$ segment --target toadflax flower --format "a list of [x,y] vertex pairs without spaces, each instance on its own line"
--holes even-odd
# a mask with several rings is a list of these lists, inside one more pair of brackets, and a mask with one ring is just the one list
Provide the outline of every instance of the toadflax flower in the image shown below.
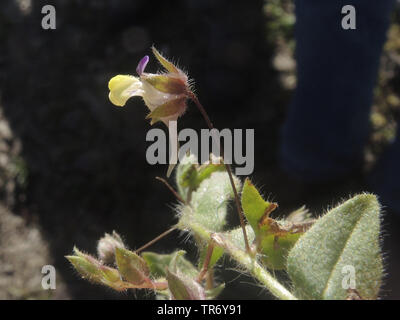
[[169,128],[169,121],[178,119],[185,111],[187,106],[186,101],[188,97],[189,87],[187,75],[166,59],[152,46],[153,54],[161,64],[168,72],[153,74],[144,72],[144,71],[149,60],[148,56],[143,57],[138,64],[136,71],[139,77],[128,75],[117,75],[110,80],[108,85],[110,91],[109,98],[112,103],[117,106],[124,106],[129,98],[135,96],[141,96],[151,113],[146,117],[151,119],[151,125],[162,120]]

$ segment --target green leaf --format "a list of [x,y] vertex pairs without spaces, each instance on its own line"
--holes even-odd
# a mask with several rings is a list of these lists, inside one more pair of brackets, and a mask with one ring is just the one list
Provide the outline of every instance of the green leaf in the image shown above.
[[143,258],[146,262],[149,267],[151,275],[155,278],[166,277],[167,273],[167,268],[169,268],[173,271],[178,271],[190,277],[195,277],[198,275],[199,271],[195,268],[191,262],[184,258],[186,251],[180,250],[170,254],[159,254],[151,252],[143,252],[142,255]]
[[178,189],[179,194],[181,195],[183,199],[188,200],[189,193],[193,190],[196,183],[197,175],[197,171],[196,167],[198,166],[198,161],[195,155],[191,154],[189,155],[185,155],[178,165],[176,172],[176,182]]
[[225,283],[222,283],[217,286],[211,289],[207,290],[206,291],[206,296],[208,300],[214,299],[217,298],[224,289],[225,287]]
[[355,274],[355,288],[362,299],[376,299],[380,289],[383,269],[379,243],[380,221],[380,206],[375,196],[371,194],[361,194],[347,201],[330,211],[316,222],[297,242],[289,253],[287,264],[287,270],[293,282],[297,295],[304,299],[346,299],[349,294],[349,269],[354,268]]
[[[241,201],[243,210],[246,218],[256,234],[258,234],[260,231],[259,223],[264,216],[269,214],[276,206],[276,204],[273,204],[264,200],[255,187],[247,177],[243,187]],[[274,208],[271,207],[275,206]]]
[[150,273],[153,277],[157,278],[162,277],[166,277],[167,272],[166,271],[168,266],[169,266],[173,256],[173,254],[159,254],[152,252],[143,252],[141,255],[148,265],[149,267]]
[[121,281],[119,272],[115,269],[107,266],[103,266],[101,267],[101,271],[103,274],[103,278],[111,283],[119,282]]
[[303,233],[292,233],[288,232],[281,236],[276,236],[272,234],[268,234],[267,236],[261,238],[260,249],[261,256],[261,260],[268,268],[276,270],[283,270],[286,266],[286,261],[289,250],[293,247],[302,234]]
[[[241,226],[237,228],[223,233],[224,236],[236,247],[244,251],[246,251],[246,250],[243,233]],[[253,242],[255,238],[254,230],[248,225],[246,225],[246,231],[248,238],[249,243]]]
[[[214,246],[209,263],[208,267],[209,269],[213,268],[220,258],[223,256],[224,252],[223,248],[222,248],[218,246]],[[207,254],[209,244],[205,244],[207,245],[203,245],[200,249],[200,252],[199,265],[201,269],[204,266],[205,258]]]
[[203,181],[209,178],[214,172],[219,171],[226,171],[224,164],[220,163],[206,163],[200,166],[199,167],[198,162],[194,154],[189,156],[185,156],[181,163],[178,167],[176,179],[179,193],[186,199],[188,193],[196,190]]
[[187,253],[183,250],[177,250],[173,255],[171,261],[168,268],[174,272],[178,272],[188,277],[193,278],[197,277],[199,272],[195,266],[190,262],[186,259],[185,260],[184,255]]
[[159,254],[152,252],[144,252],[141,254],[143,259],[145,260],[149,267],[150,273],[153,277],[157,278],[166,276],[166,270],[172,260],[173,254]]
[[191,190],[195,190],[198,186],[198,176],[197,167],[195,164],[188,165],[181,174],[179,178],[179,185],[184,188],[190,188]]
[[198,187],[203,180],[208,179],[211,175],[213,173],[217,171],[226,171],[225,165],[222,163],[218,163],[214,164],[212,163],[208,163],[203,165],[199,168],[197,177],[196,182],[196,188]]
[[244,213],[256,236],[257,250],[262,255],[261,259],[264,264],[271,269],[280,270],[285,268],[286,263],[286,259],[289,249],[293,246],[300,236],[302,232],[297,231],[293,233],[293,229],[296,223],[274,220],[268,216],[277,206],[275,203],[271,203],[264,200],[254,185],[246,178],[243,188],[241,201]]
[[[294,234],[288,233],[286,236],[278,237],[275,241],[275,235],[271,234],[260,238],[259,251],[260,255],[260,259],[264,265],[271,269],[278,270],[283,270],[286,266],[286,259],[288,251],[302,234]],[[244,241],[242,228],[240,227],[225,233],[223,233],[228,241],[238,248],[244,251],[246,250]],[[255,234],[253,229],[248,224],[246,228],[249,244],[256,240]]]
[[203,288],[195,280],[180,274],[174,273],[167,269],[167,275],[168,287],[172,295],[175,300],[205,300],[205,292]]
[[[229,200],[233,198],[233,192],[227,172],[213,172],[209,178],[205,180],[203,180],[197,190],[192,193],[191,205],[183,206],[181,213],[181,217],[179,227],[184,229],[186,225],[185,220],[190,218],[191,222],[200,224],[203,228],[211,232],[217,232],[222,230],[226,223],[227,205]],[[235,176],[234,179],[237,189],[240,190],[240,182]]]
[[146,261],[135,253],[126,249],[122,248],[116,248],[115,254],[117,267],[122,277],[129,282],[136,285],[139,285],[145,282],[149,281],[148,275],[150,274]]
[[209,265],[210,270],[212,268],[213,268],[218,261],[223,255],[224,251],[223,248],[216,246],[214,246],[213,253],[212,253]]

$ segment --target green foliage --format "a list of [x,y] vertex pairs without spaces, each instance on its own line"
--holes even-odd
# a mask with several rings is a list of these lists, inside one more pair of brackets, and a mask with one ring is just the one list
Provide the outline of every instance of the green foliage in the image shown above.
[[195,277],[198,275],[199,271],[195,268],[191,262],[184,258],[186,252],[183,250],[179,250],[171,254],[159,254],[151,252],[143,252],[142,255],[143,258],[147,263],[150,269],[150,272],[153,277],[167,277],[167,268],[174,271],[178,270],[182,273],[190,277]]
[[382,262],[379,245],[380,219],[380,207],[374,195],[368,194],[361,194],[347,201],[330,211],[316,222],[314,226],[301,238],[289,253],[287,269],[295,287],[296,293],[300,299],[347,299],[349,292],[341,286],[345,275],[343,271],[346,266],[350,266],[355,269],[356,289],[362,299],[377,299],[382,277]]
[[187,206],[187,210],[182,211],[183,215],[190,215],[189,219],[202,225],[206,229],[215,232],[222,231],[226,223],[227,205],[228,200],[233,198],[233,194],[228,175],[226,172],[215,172],[207,179],[202,182],[197,190],[192,193],[192,197],[191,206]]
[[206,289],[206,293],[207,299],[213,299],[217,298],[219,294],[223,291],[225,287],[225,283],[223,283],[211,289],[207,290]]
[[[188,196],[190,196],[193,191],[197,190],[201,183],[203,181],[209,178],[213,172],[220,171],[225,171],[225,166],[221,163],[214,163],[210,162],[203,165],[199,166],[196,157],[193,155],[186,155],[182,161],[180,165],[177,170],[176,179],[179,193],[184,199],[189,200]],[[213,158],[211,154],[212,159],[216,162],[220,161],[220,159]]]
[[70,256],[66,256],[66,257],[74,267],[79,274],[85,279],[94,283],[109,286],[115,290],[120,291],[125,289],[123,281],[121,281],[119,274],[117,270],[110,267],[104,265],[99,261],[93,257],[89,255],[85,254],[81,252],[76,248],[74,248],[75,255]]
[[287,232],[283,237],[277,237],[272,234],[266,236],[262,238],[260,245],[262,256],[262,260],[267,267],[277,270],[281,270],[285,268],[286,261],[287,255],[289,251],[297,241],[301,235],[300,233],[293,233]]
[[[197,162],[195,158],[191,156],[183,162],[182,168],[178,167],[176,179],[178,185],[181,184],[179,188],[182,196],[186,196],[190,200],[190,204],[184,206],[181,211],[181,217],[178,226],[184,230],[188,224],[196,223],[208,233],[222,231],[226,223],[227,207],[228,201],[233,198],[233,193],[228,174],[225,172],[221,172],[218,166],[211,164],[193,169],[194,162]],[[240,181],[235,177],[234,179],[236,187],[240,190]]]
[[[245,245],[242,228],[238,227],[225,233],[226,239],[236,247],[241,250],[245,252]],[[250,225],[246,225],[246,230],[249,242],[251,243],[255,240],[255,235],[253,230]]]
[[[176,250],[169,254],[159,254],[151,252],[138,253],[126,249],[119,234],[106,235],[98,243],[98,259],[74,249],[74,255],[66,257],[82,277],[120,291],[132,288],[153,290],[158,298],[175,299],[211,299],[217,297],[225,285],[214,281],[214,275],[221,257],[226,254],[245,272],[249,273],[275,297],[283,300],[310,299],[377,299],[383,270],[379,244],[380,222],[380,207],[374,195],[366,194],[359,195],[347,201],[317,220],[311,219],[304,207],[292,213],[284,220],[271,219],[270,214],[277,208],[277,204],[265,201],[250,180],[246,179],[242,188],[241,181],[231,173],[230,167],[224,164],[223,159],[210,155],[210,162],[200,166],[195,156],[187,154],[176,169],[176,184],[181,204],[177,207],[179,221],[174,227],[193,236],[199,254],[197,263],[193,264],[184,257],[185,251]],[[150,79],[148,75],[143,75],[140,80],[130,76],[120,75],[112,78],[109,83],[111,102],[123,107],[127,98],[121,89],[136,84],[142,80],[159,92],[175,92],[182,90],[179,100],[168,99],[149,115],[154,120],[165,120],[173,115],[180,116],[186,107],[186,100],[191,98],[200,110],[210,128],[212,124],[194,93],[190,91],[186,75],[163,57],[153,48],[154,55],[169,74],[159,74]],[[227,231],[228,202],[241,192],[241,200],[236,196],[235,203],[242,225]],[[284,287],[268,269],[287,271],[292,281],[293,293]],[[270,12],[276,16],[280,11],[277,6],[282,0],[273,0],[270,5]],[[290,28],[293,22],[288,16],[284,23]]]
[[180,274],[174,273],[167,269],[167,276],[168,286],[173,298],[177,300],[205,300],[205,291],[203,287],[193,279]]
[[[278,205],[264,200],[249,179],[245,180],[241,194],[241,204],[248,223],[246,230],[248,240],[252,245],[253,252],[247,252],[241,226],[225,231],[228,202],[234,197],[228,175],[215,165],[197,166],[194,156],[188,156],[183,163],[178,166],[176,176],[179,193],[187,198],[187,203],[180,206],[178,228],[192,233],[199,250],[199,259],[196,267],[184,257],[186,251],[178,250],[170,254],[159,254],[152,252],[144,252],[140,255],[124,248],[123,244],[106,246],[107,250],[114,250],[116,269],[106,265],[100,260],[74,249],[75,255],[67,257],[78,272],[85,278],[92,282],[108,286],[119,291],[131,288],[146,288],[155,290],[159,298],[176,299],[213,299],[225,288],[223,283],[204,286],[204,277],[218,267],[218,262],[223,254],[227,254],[259,281],[267,287],[274,296],[283,299],[376,299],[379,292],[383,269],[379,246],[380,218],[380,208],[375,196],[368,194],[358,195],[330,211],[318,220],[310,219],[305,209],[301,208],[291,214],[284,220],[275,220],[269,215]],[[285,288],[267,271],[266,267],[272,269],[286,269],[292,281],[294,292],[290,292]],[[347,284],[351,280],[346,273],[349,265],[355,268],[355,289]],[[241,186],[240,182],[235,176],[234,181],[239,192]],[[110,240],[107,234],[103,241]]]
[[255,187],[250,181],[249,179],[246,179],[243,187],[241,199],[242,207],[247,220],[253,229],[257,236],[260,232],[259,223],[266,212],[268,208],[270,208],[272,204],[264,200]]
[[[223,248],[217,246],[213,246],[213,251],[209,262],[208,265],[209,268],[213,268],[221,257],[223,256],[224,252]],[[209,244],[207,246],[203,246],[203,248],[200,253],[199,261],[199,265],[202,266],[203,266],[207,252]]]
[[121,276],[127,281],[135,285],[139,285],[147,281],[150,272],[148,267],[146,261],[135,253],[126,249],[122,248],[115,248],[115,257],[117,266]]
[[167,269],[170,265],[172,259],[175,254],[176,253],[168,254],[159,254],[152,252],[143,252],[142,254],[142,258],[146,261],[148,266],[149,266],[150,274],[154,277],[166,277],[166,273]]
[[194,155],[187,155],[179,162],[181,163],[177,166],[176,173],[176,184],[178,189],[178,193],[182,196],[182,198],[186,200],[190,200],[189,197],[192,191],[196,189],[197,169],[198,164],[197,159]]
[[255,242],[257,252],[261,253],[261,259],[265,265],[272,269],[280,270],[285,268],[287,254],[289,250],[296,242],[304,231],[307,225],[300,221],[295,223],[288,221],[281,221],[275,220],[269,217],[270,213],[277,207],[277,204],[268,202],[264,200],[250,180],[246,179],[243,187],[241,200],[244,213],[255,234]]

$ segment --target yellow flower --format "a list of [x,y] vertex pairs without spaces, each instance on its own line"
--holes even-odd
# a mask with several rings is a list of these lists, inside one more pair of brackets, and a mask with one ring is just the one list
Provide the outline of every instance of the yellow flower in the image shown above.
[[143,95],[142,85],[141,81],[134,76],[126,75],[118,75],[114,77],[109,81],[109,88],[110,92],[109,94],[109,98],[112,103],[117,106],[124,106],[126,102],[131,96],[136,95]]
[[151,119],[151,124],[160,121],[164,122],[168,126],[168,121],[175,120],[185,112],[187,106],[186,102],[189,90],[187,75],[166,59],[153,47],[152,49],[155,56],[160,63],[168,72],[153,74],[143,72],[149,60],[148,56],[143,57],[138,64],[136,70],[139,77],[128,75],[117,75],[110,80],[108,85],[110,91],[109,98],[112,103],[117,106],[124,106],[129,98],[135,96],[141,96],[151,113],[146,117]]

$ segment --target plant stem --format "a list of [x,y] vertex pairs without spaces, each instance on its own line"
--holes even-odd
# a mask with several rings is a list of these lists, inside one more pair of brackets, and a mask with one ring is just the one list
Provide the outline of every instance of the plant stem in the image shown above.
[[135,250],[136,255],[137,254],[141,251],[147,248],[167,235],[176,229],[177,229],[177,226],[175,226],[171,228],[162,233],[158,236],[141,247],[139,249]]
[[174,195],[181,203],[186,204],[186,202],[173,188],[166,180],[162,178],[157,176],[156,179],[162,182]]
[[197,281],[200,282],[203,280],[205,276],[208,271],[209,266],[211,259],[214,247],[213,241],[211,240],[208,245],[208,246],[205,259],[204,262],[203,267],[198,277]]
[[213,129],[214,129],[214,127],[205,109],[200,102],[196,95],[191,91],[189,91],[188,94],[189,98],[195,103],[201,113],[207,124],[210,130]]
[[[197,223],[191,223],[191,221],[185,221],[187,226],[203,239],[211,244],[212,242],[224,248],[228,254],[248,271],[261,283],[277,298],[283,300],[297,300],[297,298],[291,293],[265,269],[261,266],[252,252],[249,245],[244,219],[243,213],[241,209],[239,197],[233,178],[232,171],[230,165],[224,162],[234,194],[236,206],[240,221],[241,226],[243,233],[246,252],[238,248],[218,234],[212,234]],[[215,129],[207,113],[195,94],[191,91],[188,91],[188,96],[196,105],[203,116],[210,130]],[[212,248],[209,247],[207,255],[211,258]],[[207,270],[205,267],[203,271]]]
[[239,197],[233,179],[231,168],[229,164],[224,163],[227,170],[231,185],[234,193],[234,197],[237,210],[240,221],[240,223],[242,230],[244,238],[246,250],[246,252],[250,254],[251,250],[248,241],[247,232],[245,226],[244,216],[242,211],[241,208]]
[[260,282],[277,298],[283,300],[297,300],[297,298],[291,293],[278,281],[265,269],[259,264],[255,257],[253,257],[244,251],[236,247],[225,239],[222,235],[218,234],[212,234],[211,237],[215,242],[218,245],[224,248],[230,256],[247,270]]
[[[239,217],[240,223],[242,229],[246,250],[250,255],[251,251],[248,241],[243,212],[242,212],[239,198],[238,193],[236,187],[234,183],[232,172],[230,165],[224,162],[225,167],[229,177],[230,181],[234,194],[235,201],[237,212]],[[188,93],[189,98],[194,102],[203,116],[210,130],[215,129],[205,109],[200,102],[196,95],[190,90]],[[223,152],[222,150],[221,155],[223,159]]]
[[189,229],[191,230],[204,241],[208,243],[213,242],[214,246],[222,247],[226,253],[252,275],[270,291],[272,295],[281,300],[297,300],[297,298],[291,293],[260,264],[254,256],[239,248],[230,241],[224,236],[218,233],[212,233],[200,224],[189,219],[185,219],[178,224],[178,228],[182,230]]

